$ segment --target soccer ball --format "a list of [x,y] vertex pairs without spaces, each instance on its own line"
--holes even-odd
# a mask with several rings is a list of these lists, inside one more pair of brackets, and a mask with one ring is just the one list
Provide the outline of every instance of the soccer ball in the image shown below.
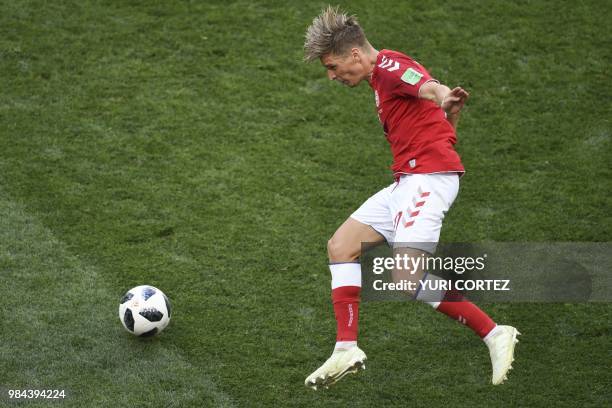
[[125,329],[134,335],[144,337],[153,336],[159,333],[168,325],[171,314],[171,308],[169,300],[162,291],[152,286],[147,285],[143,285],[132,288],[121,298],[119,308],[119,317]]

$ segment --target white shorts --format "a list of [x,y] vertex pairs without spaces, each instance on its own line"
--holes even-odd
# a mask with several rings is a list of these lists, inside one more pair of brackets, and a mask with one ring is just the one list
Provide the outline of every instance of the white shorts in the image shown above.
[[446,213],[450,208],[458,193],[459,187],[459,177],[457,173],[439,173],[437,174],[410,174],[402,175],[400,179],[372,196],[353,213],[350,217],[360,222],[369,225],[382,235],[391,246],[416,248],[434,254],[439,239],[442,223]]

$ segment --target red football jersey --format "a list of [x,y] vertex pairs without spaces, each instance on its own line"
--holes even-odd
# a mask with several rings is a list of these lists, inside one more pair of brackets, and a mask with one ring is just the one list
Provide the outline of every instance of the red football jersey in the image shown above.
[[428,81],[435,81],[423,66],[402,53],[383,49],[379,53],[369,84],[374,90],[378,115],[386,137],[390,144],[394,160],[391,168],[395,175],[403,173],[420,173],[465,172],[459,156],[452,146],[456,143],[456,134],[454,128],[446,119],[445,113],[436,103],[418,97],[419,88]]

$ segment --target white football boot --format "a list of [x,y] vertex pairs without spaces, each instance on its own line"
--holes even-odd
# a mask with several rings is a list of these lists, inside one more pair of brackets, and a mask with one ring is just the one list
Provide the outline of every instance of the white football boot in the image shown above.
[[520,334],[517,329],[511,326],[505,326],[496,326],[484,339],[485,342],[489,349],[492,365],[493,372],[492,377],[492,384],[497,385],[502,384],[507,378],[507,373],[512,367],[512,363],[514,360],[514,352],[515,346],[518,341],[517,336]]
[[359,347],[355,346],[348,349],[343,349],[335,350],[326,362],[309,376],[305,379],[305,385],[315,390],[319,387],[323,387],[327,388],[335,383],[348,374],[352,373],[356,373],[361,369],[365,369],[365,362],[367,358],[364,352]]

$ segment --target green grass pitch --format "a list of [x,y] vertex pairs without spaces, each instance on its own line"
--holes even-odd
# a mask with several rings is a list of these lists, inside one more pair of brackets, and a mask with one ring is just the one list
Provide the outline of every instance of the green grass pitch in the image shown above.
[[[42,400],[13,405],[6,397],[7,389],[66,389],[67,399],[52,406],[87,407],[151,406],[424,407],[602,407],[610,404],[611,304],[489,304],[485,308],[495,320],[516,325],[523,333],[514,370],[504,386],[491,387],[487,348],[470,331],[419,303],[364,303],[360,343],[369,356],[367,370],[324,392],[313,392],[302,385],[305,377],[329,356],[335,335],[325,245],[335,228],[365,199],[390,182],[390,152],[376,118],[372,92],[366,85],[350,90],[328,81],[321,66],[301,63],[304,30],[326,2],[245,1],[2,1],[0,8],[0,298],[0,406],[47,406]],[[468,172],[441,234],[444,242],[521,241],[611,241],[612,231],[610,118],[612,113],[610,6],[598,1],[433,2],[435,1],[349,1],[341,4],[358,15],[374,47],[401,50],[421,61],[444,84],[463,86],[472,94],[460,123],[458,148]],[[130,287],[145,283],[160,287],[172,300],[175,313],[168,329],[158,338],[143,342],[125,333],[116,315],[119,297]]]

